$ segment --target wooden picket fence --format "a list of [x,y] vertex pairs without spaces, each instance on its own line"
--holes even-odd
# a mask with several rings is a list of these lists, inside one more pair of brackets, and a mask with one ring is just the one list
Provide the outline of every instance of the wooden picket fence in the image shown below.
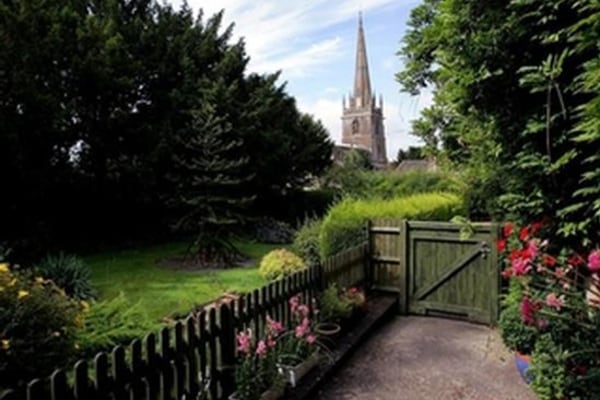
[[0,400],[94,400],[98,399],[157,400],[225,399],[235,390],[234,371],[236,360],[235,336],[238,332],[250,328],[255,332],[263,332],[267,314],[291,327],[292,320],[288,299],[299,294],[307,301],[315,297],[330,283],[334,282],[341,286],[349,286],[367,282],[369,262],[368,246],[365,244],[332,257],[324,262],[323,266],[317,266],[272,283],[229,302],[199,313],[160,330],[159,334],[149,333],[144,339],[136,339],[127,347],[117,346],[109,353],[98,353],[91,363],[81,359],[75,364],[72,377],[63,369],[56,370],[49,378],[32,380],[23,392],[7,392],[0,396]]

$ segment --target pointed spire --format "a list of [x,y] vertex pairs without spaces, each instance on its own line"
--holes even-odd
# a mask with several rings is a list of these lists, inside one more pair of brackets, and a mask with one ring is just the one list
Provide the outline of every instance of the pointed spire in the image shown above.
[[356,60],[355,73],[354,96],[358,101],[357,107],[365,107],[370,101],[372,96],[368,66],[366,49],[362,17],[362,12],[359,12],[359,21],[357,41],[357,47]]

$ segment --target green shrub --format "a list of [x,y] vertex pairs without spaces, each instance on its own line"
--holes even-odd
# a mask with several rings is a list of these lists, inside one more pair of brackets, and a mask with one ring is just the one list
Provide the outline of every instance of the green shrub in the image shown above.
[[70,361],[75,352],[75,342],[76,332],[82,323],[81,310],[83,305],[68,297],[52,282],[39,277],[34,278],[25,274],[10,271],[7,264],[0,264],[0,387],[20,387],[33,378],[44,377],[50,374],[55,368],[62,367]]
[[100,351],[110,350],[113,346],[127,344],[135,338],[143,338],[152,328],[152,324],[140,303],[132,305],[128,302],[124,294],[120,293],[117,297],[92,304],[88,311],[84,314],[83,327],[77,334],[77,342],[81,354],[86,357],[91,357]]
[[455,216],[464,214],[464,206],[460,196],[448,193],[427,193],[388,200],[375,199],[365,200],[347,199],[332,207],[323,222],[320,234],[320,254],[323,259],[364,242],[367,238],[364,228],[367,221],[374,218],[399,218],[423,220],[432,220],[447,221]]
[[326,178],[325,185],[336,188],[347,196],[358,198],[382,198],[389,199],[423,193],[440,192],[463,193],[465,186],[461,180],[455,175],[439,171],[407,171],[407,172],[351,169],[346,171],[337,166],[337,170],[332,169]]
[[307,219],[301,228],[296,231],[292,247],[293,251],[301,257],[309,268],[310,267],[320,264],[319,237],[322,221],[318,219]]
[[262,258],[259,269],[260,275],[269,280],[276,280],[292,274],[306,268],[304,261],[297,255],[285,249],[277,249],[271,251]]
[[81,259],[74,255],[63,254],[62,252],[54,256],[48,255],[40,262],[37,268],[42,276],[53,281],[58,286],[64,290],[68,296],[82,300],[87,300],[95,298],[96,292],[91,283],[91,272]]

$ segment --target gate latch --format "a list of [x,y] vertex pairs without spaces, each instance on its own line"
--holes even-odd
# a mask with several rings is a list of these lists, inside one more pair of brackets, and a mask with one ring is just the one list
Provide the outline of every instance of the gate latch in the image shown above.
[[483,241],[482,243],[481,241],[481,246],[479,250],[481,254],[482,259],[487,259],[488,254],[492,251],[487,243],[488,242]]

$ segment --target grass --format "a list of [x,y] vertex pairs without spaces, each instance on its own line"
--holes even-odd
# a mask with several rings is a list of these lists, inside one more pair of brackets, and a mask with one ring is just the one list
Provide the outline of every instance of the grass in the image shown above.
[[156,262],[162,258],[183,254],[186,248],[186,243],[173,243],[145,248],[93,255],[84,259],[92,271],[92,280],[99,293],[99,300],[110,299],[123,292],[131,305],[140,302],[150,319],[159,326],[163,318],[178,315],[184,315],[195,307],[215,299],[225,292],[246,292],[261,286],[266,282],[258,273],[258,264],[263,255],[271,250],[282,246],[240,240],[237,244],[241,252],[256,261],[255,266],[215,271],[197,271],[175,270],[158,266]]

